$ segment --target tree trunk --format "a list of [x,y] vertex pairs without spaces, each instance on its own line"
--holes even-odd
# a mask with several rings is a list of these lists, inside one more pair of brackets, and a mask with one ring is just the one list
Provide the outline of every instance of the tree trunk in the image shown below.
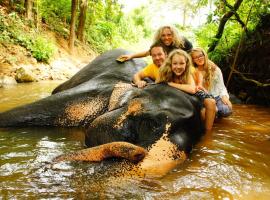
[[25,15],[26,19],[31,20],[32,20],[32,12],[33,4],[33,0],[25,0],[25,5],[24,3],[25,11]]
[[70,33],[69,42],[69,49],[72,54],[74,49],[75,36],[75,32],[76,16],[76,11],[78,0],[72,0],[71,15]]
[[81,0],[80,9],[79,23],[78,28],[78,33],[77,31],[78,39],[83,42],[84,42],[84,30],[85,26],[86,16],[88,5],[88,0]]
[[187,10],[186,5],[183,10],[183,28],[185,28],[186,24],[186,20]]
[[9,8],[13,10],[14,8],[14,0],[9,0]]
[[[212,52],[218,44],[220,39],[222,36],[225,26],[226,22],[234,15],[240,6],[243,0],[236,0],[235,5],[234,3],[233,9],[232,9],[223,15],[223,16],[220,21],[219,28],[218,26],[218,31],[214,38],[215,38],[215,39],[210,46],[208,50],[208,52]],[[225,1],[227,0],[223,0]]]

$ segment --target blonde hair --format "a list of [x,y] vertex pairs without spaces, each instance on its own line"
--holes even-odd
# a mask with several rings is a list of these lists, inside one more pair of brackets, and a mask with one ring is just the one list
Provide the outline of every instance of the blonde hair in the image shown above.
[[153,43],[158,43],[156,42],[164,43],[161,40],[162,32],[163,34],[164,29],[169,29],[171,32],[173,37],[173,41],[172,44],[177,48],[184,48],[185,46],[184,47],[184,42],[182,38],[180,36],[178,31],[175,27],[167,25],[165,26],[161,26],[157,31],[155,34]]
[[[190,55],[192,56],[193,53],[197,52],[201,52],[204,56],[204,60],[205,60],[203,68],[205,72],[204,79],[205,88],[208,89],[210,89],[212,87],[213,73],[215,69],[215,67],[211,62],[210,64],[208,56],[207,54],[202,48],[198,47],[191,49]],[[192,58],[193,65],[197,68],[198,66],[193,60]]]
[[172,70],[172,60],[173,56],[177,55],[184,56],[186,60],[186,65],[185,70],[181,76],[179,77],[182,84],[186,84],[188,81],[189,77],[191,74],[191,69],[192,63],[189,54],[182,50],[178,49],[177,50],[173,50],[169,55],[160,68],[159,71],[160,76],[158,81],[157,81],[158,83],[163,82],[170,82],[174,81],[174,74]]

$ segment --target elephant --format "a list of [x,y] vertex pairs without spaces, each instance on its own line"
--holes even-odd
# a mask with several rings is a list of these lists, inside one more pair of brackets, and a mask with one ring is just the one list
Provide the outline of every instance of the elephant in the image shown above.
[[[147,64],[141,59],[134,59],[123,63],[115,61],[117,57],[124,54],[129,54],[130,52],[123,49],[114,49],[99,56],[82,69],[69,80],[60,85],[53,90],[52,95],[33,103],[16,108],[6,112],[0,113],[0,127],[44,126],[83,127],[85,130],[85,145],[91,149],[79,152],[80,157],[89,159],[90,155],[94,154],[91,148],[106,144],[112,144],[99,149],[116,147],[119,148],[123,144],[117,142],[125,142],[124,146],[128,143],[138,146],[138,154],[135,155],[133,152],[136,147],[128,148],[122,148],[132,152],[122,156],[117,153],[110,153],[110,156],[117,156],[127,158],[127,155],[133,155],[132,160],[138,162],[142,160],[153,160],[153,154],[157,163],[165,161],[162,157],[170,157],[170,161],[164,164],[168,166],[170,162],[179,163],[179,160],[183,161],[191,151],[193,147],[200,139],[204,133],[204,124],[200,116],[201,104],[196,97],[171,87],[164,83],[156,84],[149,84],[143,89],[135,87],[131,82],[132,76]],[[141,162],[140,167],[146,169],[146,171],[154,166]],[[101,155],[98,159],[92,161],[102,160],[108,156]],[[72,157],[76,160],[76,155]],[[90,154],[84,156],[81,154]],[[64,160],[65,156],[60,159]]]

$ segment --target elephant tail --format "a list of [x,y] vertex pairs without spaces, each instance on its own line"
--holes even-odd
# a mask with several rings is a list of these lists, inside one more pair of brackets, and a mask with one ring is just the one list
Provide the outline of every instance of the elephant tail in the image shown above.
[[109,143],[90,148],[85,149],[72,153],[58,156],[53,160],[54,162],[65,161],[89,161],[98,162],[108,158],[116,157],[119,158],[123,158],[129,160],[133,162],[138,162],[140,161],[146,156],[147,152],[144,148],[125,142],[111,142],[113,143]]

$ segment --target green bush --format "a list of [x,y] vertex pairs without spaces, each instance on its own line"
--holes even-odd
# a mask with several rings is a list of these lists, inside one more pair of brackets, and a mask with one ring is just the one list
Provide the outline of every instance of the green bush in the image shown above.
[[[55,48],[56,48],[53,44],[53,43],[38,34],[41,34],[32,27],[26,26],[27,22],[22,19],[17,13],[13,12],[6,16],[2,15],[0,15],[0,42],[11,43],[19,45],[27,49],[32,55],[35,58],[39,61],[44,62],[48,62],[51,57],[53,56]],[[12,59],[11,60],[12,62],[16,62]]]
[[33,56],[34,57],[39,61],[43,62],[47,62],[48,64],[49,59],[53,56],[55,49],[55,48],[54,44],[45,39],[46,38],[41,37],[37,37],[33,42],[33,44],[31,48],[31,52]]

